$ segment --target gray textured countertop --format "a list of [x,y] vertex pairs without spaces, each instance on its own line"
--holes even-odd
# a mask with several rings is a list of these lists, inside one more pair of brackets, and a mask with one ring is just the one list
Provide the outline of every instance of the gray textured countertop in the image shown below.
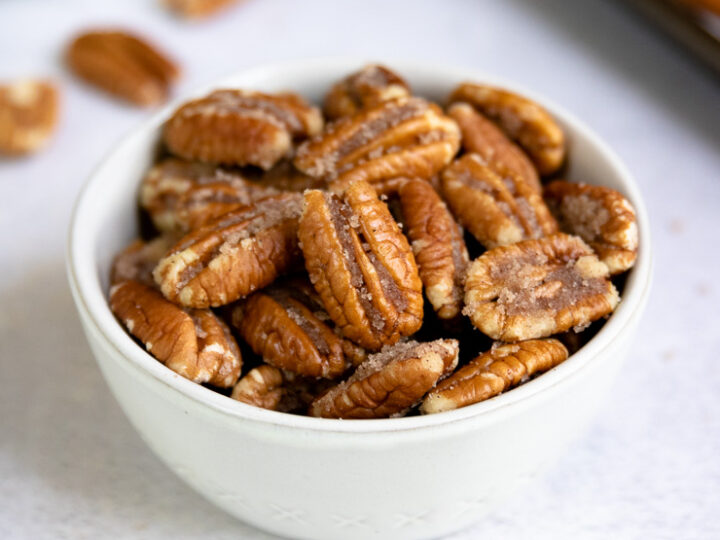
[[139,439],[108,392],[82,335],[65,279],[64,246],[71,206],[84,178],[118,139],[150,112],[126,107],[75,83],[58,64],[62,47],[74,32],[89,25],[116,23],[146,34],[175,55],[186,69],[178,93],[219,76],[271,60],[343,54],[373,58],[418,58],[470,66],[516,80],[566,106],[604,137],[625,161],[643,189],[651,217],[656,262],[654,291],[629,359],[594,423],[549,473],[486,520],[452,538],[720,538],[720,284],[720,83],[615,3],[598,1],[418,2],[252,1],[208,22],[185,23],[168,16],[154,0],[94,1],[5,0],[0,6],[0,79],[47,74],[57,77],[62,87],[62,122],[48,150],[28,160],[0,163],[0,494],[0,538],[205,538],[267,538],[215,509],[169,472]]

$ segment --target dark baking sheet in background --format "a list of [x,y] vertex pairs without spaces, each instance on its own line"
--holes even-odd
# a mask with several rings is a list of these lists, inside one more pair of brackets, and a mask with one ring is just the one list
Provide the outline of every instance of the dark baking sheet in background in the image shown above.
[[708,66],[720,76],[720,16],[709,11],[690,8],[678,2],[669,0],[621,0],[622,3],[628,6],[656,25]]

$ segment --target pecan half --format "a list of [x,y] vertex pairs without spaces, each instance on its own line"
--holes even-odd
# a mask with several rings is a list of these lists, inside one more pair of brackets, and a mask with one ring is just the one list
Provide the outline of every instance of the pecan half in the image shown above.
[[401,77],[386,67],[379,65],[367,65],[360,70],[350,75],[333,86],[325,97],[323,107],[325,114],[329,119],[333,120],[346,116],[352,116],[360,110],[392,99],[411,96],[409,85]]
[[168,58],[143,39],[123,31],[92,31],[81,34],[73,40],[67,51],[66,57],[68,65],[74,73],[89,83],[123,99],[139,105],[151,105],[166,100],[170,86],[179,77],[179,68]]
[[298,232],[310,279],[329,315],[344,336],[370,350],[377,350],[417,331],[422,324],[423,310],[422,285],[410,246],[387,208],[368,183],[360,181],[352,184],[346,191],[343,200],[334,194],[315,190],[306,191],[304,195],[305,202]]
[[238,172],[208,164],[172,158],[168,158],[153,167],[144,178],[140,190],[140,204],[150,215],[155,225],[160,231],[175,232],[188,232],[229,211],[251,203],[259,199],[278,193],[276,189],[251,181]]
[[579,237],[558,233],[536,240],[529,240],[508,246],[503,246],[487,251],[473,262],[468,271],[465,287],[465,313],[476,327],[493,339],[510,342],[549,336],[572,328],[582,329],[591,322],[612,312],[619,302],[618,292],[609,280],[607,267],[599,261],[591,249]]
[[244,340],[269,364],[300,375],[312,377],[335,378],[340,376],[346,371],[350,364],[345,358],[342,339],[310,309],[303,303],[292,296],[292,292],[280,287],[273,287],[252,295],[243,303],[234,308],[232,315],[232,323],[239,331]]
[[39,150],[46,142],[54,130],[57,123],[58,113],[58,93],[54,85],[45,81],[23,80],[6,85],[0,85],[0,154],[15,156],[29,153]]
[[205,97],[188,102],[179,108],[167,122],[164,129],[164,140],[171,152],[181,157],[209,162],[236,165],[255,165],[267,170],[284,157],[289,156],[293,148],[293,141],[317,134],[322,130],[323,124],[322,116],[317,108],[310,105],[298,95],[289,93],[273,95],[252,91],[226,89],[215,91]]
[[296,234],[302,199],[300,195],[287,193],[265,198],[252,204],[227,213],[186,235],[158,264],[154,272],[154,279],[161,289],[165,297],[184,306],[200,308],[227,304],[271,283],[277,277],[290,269],[299,258],[299,253]]
[[459,346],[456,340],[448,339],[424,343],[410,341],[386,347],[378,353],[369,356],[368,360],[359,366],[354,374],[347,380],[332,388],[312,402],[309,409],[309,415],[330,418],[379,418],[401,415],[421,399],[437,382],[442,376],[452,370],[457,364]]
[[179,15],[186,18],[193,19],[206,17],[212,15],[221,10],[233,4],[238,3],[238,0],[163,0],[163,3]]
[[268,365],[262,365],[251,370],[238,381],[232,392],[231,397],[236,400],[258,407],[271,410],[281,410],[281,403],[286,391],[283,387],[284,379],[282,371],[275,367]]
[[509,91],[485,85],[472,83],[463,83],[457,87],[450,97],[451,102],[467,102],[498,124],[503,131],[526,151],[541,175],[549,175],[557,171],[563,164],[565,157],[565,139],[563,131],[546,110],[534,101]]
[[546,371],[562,363],[568,356],[568,352],[562,343],[554,338],[542,340],[532,340],[497,346],[475,358],[448,378],[442,381],[430,392],[419,409],[425,414],[437,413],[459,408],[489,399],[527,380],[535,374]]
[[384,102],[364,110],[351,117],[343,118],[330,125],[322,135],[301,145],[294,160],[296,167],[308,175],[326,180],[336,192],[340,192],[357,180],[377,183],[397,177],[414,177],[429,179],[451,160],[459,148],[460,138],[459,128],[453,120],[443,114],[439,107],[421,98],[409,97]]
[[488,165],[500,176],[519,176],[538,191],[542,190],[537,171],[528,157],[518,146],[511,142],[495,124],[486,118],[467,103],[459,102],[451,105],[448,109],[448,113],[459,125],[462,135],[462,144],[465,151],[480,155]]
[[169,368],[186,378],[199,383],[207,383],[220,387],[232,387],[238,379],[241,366],[241,357],[239,349],[227,326],[209,310],[186,310],[166,300],[159,292],[136,281],[124,281],[113,286],[110,293],[110,304],[113,312],[131,334],[143,343],[147,351]]
[[430,184],[424,180],[414,179],[403,184],[399,193],[405,232],[410,241],[427,297],[440,319],[452,319],[459,314],[462,303],[465,273],[469,260],[461,229],[448,210],[445,204]]
[[478,154],[466,154],[443,171],[441,180],[442,190],[446,200],[453,213],[464,227],[482,244],[487,248],[510,244],[526,239],[537,238],[557,231],[557,224],[538,191],[531,187],[518,176],[499,176]]
[[137,281],[149,287],[156,287],[152,273],[159,260],[168,252],[176,240],[173,236],[165,235],[146,242],[139,239],[133,242],[115,257],[112,264],[110,280],[112,285],[129,280]]
[[607,265],[612,275],[621,273],[631,268],[636,260],[638,248],[638,232],[635,212],[630,202],[618,192],[606,187],[557,180],[547,185],[544,192],[545,200],[560,223],[562,230],[580,236],[591,246],[601,261]]

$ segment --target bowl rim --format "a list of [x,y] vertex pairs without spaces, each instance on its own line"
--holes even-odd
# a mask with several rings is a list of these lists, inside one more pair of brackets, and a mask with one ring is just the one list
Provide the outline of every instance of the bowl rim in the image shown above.
[[391,66],[410,80],[417,77],[429,79],[438,77],[481,81],[506,88],[536,100],[576,136],[593,146],[608,164],[622,185],[624,193],[632,202],[636,211],[640,242],[636,264],[628,277],[620,304],[597,334],[578,351],[557,367],[510,391],[476,404],[438,414],[386,419],[348,420],[318,418],[288,414],[255,407],[232,399],[182,377],[165,366],[136,344],[117,321],[110,310],[97,270],[94,236],[83,226],[90,209],[91,197],[103,178],[104,168],[134,140],[158,128],[178,105],[189,98],[219,87],[237,85],[237,78],[260,83],[242,83],[248,87],[262,88],[262,80],[274,74],[296,71],[332,70],[341,73],[348,73],[369,62],[365,59],[333,57],[286,61],[248,68],[206,84],[174,100],[132,129],[105,155],[82,186],[72,211],[67,244],[66,268],[76,307],[103,342],[127,362],[170,389],[202,405],[238,420],[320,432],[369,433],[412,431],[446,425],[480,417],[488,419],[489,415],[548,392],[551,388],[563,383],[600,356],[625,329],[646,303],[652,279],[652,259],[649,220],[640,190],[629,171],[612,149],[596,134],[575,116],[546,98],[516,83],[476,69],[413,61],[387,59],[383,64]]

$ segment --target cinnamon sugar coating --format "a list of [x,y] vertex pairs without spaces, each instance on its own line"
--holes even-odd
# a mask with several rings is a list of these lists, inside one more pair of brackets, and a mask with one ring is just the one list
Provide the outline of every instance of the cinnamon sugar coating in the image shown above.
[[549,336],[572,328],[581,329],[593,321],[611,313],[619,302],[618,292],[608,278],[608,268],[599,261],[590,248],[579,237],[557,233],[537,240],[530,240],[489,250],[470,264],[465,285],[465,313],[479,330],[496,340],[512,342]]
[[450,96],[450,102],[467,102],[496,123],[509,138],[517,142],[527,153],[541,175],[549,175],[557,171],[562,165],[565,159],[565,137],[561,128],[543,107],[531,100],[510,91],[482,84],[466,82],[458,86]]
[[405,80],[389,69],[380,65],[367,65],[360,70],[350,75],[333,86],[325,97],[323,109],[327,118],[334,120],[346,116],[352,116],[362,109],[376,105],[381,102],[402,97],[407,97],[411,95],[409,86]]
[[417,331],[422,324],[423,310],[422,285],[410,246],[387,208],[368,183],[360,181],[350,185],[342,199],[336,195],[316,190],[306,191],[298,232],[308,274],[327,312],[343,336],[370,350],[377,350]]
[[287,193],[265,198],[220,216],[182,238],[158,264],[154,271],[154,279],[167,299],[188,307],[215,307],[227,304],[245,296],[269,284],[299,261],[297,228],[301,205],[301,195]]
[[515,243],[526,239],[539,238],[557,231],[557,224],[538,191],[517,175],[500,176],[477,154],[464,154],[444,170],[441,176],[442,192],[451,210],[461,224],[484,246],[488,248]]
[[228,89],[215,91],[205,97],[191,101],[179,108],[167,122],[164,129],[164,140],[171,152],[180,157],[214,163],[233,165],[254,165],[267,170],[292,152],[293,142],[320,133],[323,123],[320,111],[295,94],[269,94],[242,90]]
[[622,273],[633,266],[637,256],[639,238],[635,213],[631,203],[617,191],[603,186],[595,186],[582,183],[573,183],[559,180],[546,185],[544,196],[551,210],[557,218],[565,232],[578,235],[590,245],[603,263],[607,265],[612,275]]
[[458,344],[456,340],[438,340],[430,343],[404,342],[383,348],[381,352],[371,355],[355,372],[349,379],[332,388],[312,402],[309,411],[309,415],[330,418],[378,418],[401,415],[423,397],[443,375],[454,369],[457,364]]
[[351,117],[345,117],[329,125],[323,134],[301,145],[294,160],[295,166],[308,175],[325,180],[339,194],[356,180],[363,180],[372,184],[379,183],[401,176],[429,179],[451,160],[459,148],[460,134],[456,123],[444,114],[438,106],[421,98],[407,97],[383,102],[363,110]]

